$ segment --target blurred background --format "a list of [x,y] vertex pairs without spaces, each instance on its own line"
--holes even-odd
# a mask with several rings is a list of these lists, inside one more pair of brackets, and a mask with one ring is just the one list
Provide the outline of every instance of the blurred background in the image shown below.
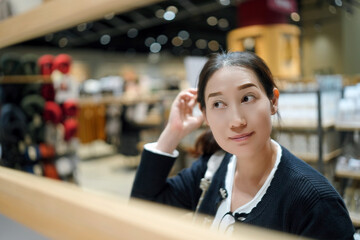
[[[85,190],[128,198],[144,143],[156,141],[167,119],[171,102],[180,90],[196,85],[198,75],[209,54],[226,51],[253,51],[263,58],[270,68],[281,91],[279,106],[281,121],[274,120],[273,138],[325,175],[344,198],[356,226],[360,226],[360,136],[360,0],[183,0],[161,1],[157,0],[105,1],[35,0],[0,0],[0,165],[44,177],[70,182]],[[180,156],[170,175],[190,165],[194,158],[188,153],[197,137],[204,129],[200,129],[184,139],[179,148]]]

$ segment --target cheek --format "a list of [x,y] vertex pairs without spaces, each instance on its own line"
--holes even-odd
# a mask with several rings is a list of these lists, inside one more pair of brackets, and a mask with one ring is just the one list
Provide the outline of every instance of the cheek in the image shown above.
[[207,113],[206,122],[210,128],[216,140],[217,136],[225,131],[226,127],[227,118],[223,115],[225,114],[217,114],[213,112],[209,111]]
[[268,104],[260,104],[256,106],[249,106],[249,107],[246,112],[246,119],[248,124],[254,124],[258,126],[260,128],[268,127],[269,124],[271,128],[271,110]]
[[211,127],[216,127],[221,125],[222,123],[223,125],[224,119],[219,116],[222,116],[222,114],[216,114],[215,112],[211,111],[207,111],[206,116],[206,123]]

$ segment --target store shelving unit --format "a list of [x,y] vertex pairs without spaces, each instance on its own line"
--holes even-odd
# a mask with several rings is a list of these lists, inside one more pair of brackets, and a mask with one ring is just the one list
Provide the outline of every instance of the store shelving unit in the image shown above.
[[[350,122],[336,122],[335,127],[337,130],[349,133],[349,132],[353,132],[360,131],[360,122],[357,122],[354,121]],[[349,178],[353,179],[360,180],[360,171],[352,170],[341,170],[337,169],[336,172],[336,176],[343,178]]]
[[324,173],[325,163],[327,163],[341,154],[342,150],[339,148],[325,154],[324,155],[323,148],[323,142],[324,134],[325,132],[335,128],[335,122],[328,122],[323,121],[321,101],[321,94],[325,91],[317,90],[309,91],[280,91],[283,93],[299,94],[308,93],[312,93],[316,94],[317,100],[317,121],[307,121],[281,122],[280,126],[275,120],[273,125],[274,129],[279,132],[283,131],[290,132],[309,132],[311,133],[316,132],[318,136],[318,150],[317,154],[299,153],[293,152],[296,156],[305,161],[309,163],[316,164],[317,168],[320,172]]
[[351,121],[347,122],[336,122],[335,125],[336,129],[340,130],[341,131],[360,131],[360,121]]
[[[347,122],[342,122],[338,121],[340,122],[336,122],[335,127],[336,129],[345,133],[346,134],[348,134],[352,132],[359,132],[360,130],[360,122],[353,121]],[[352,170],[336,169],[335,174],[335,176],[341,179],[347,179],[360,180],[360,171],[356,170]],[[352,212],[350,210],[350,216],[353,222],[354,226],[359,227],[360,227],[360,213]]]
[[360,173],[359,171],[343,170],[336,170],[336,176],[342,178],[349,178],[357,180],[360,180]]
[[[286,123],[281,123],[281,126],[276,123],[273,124],[273,126],[276,130],[281,131],[285,131],[306,132],[311,132],[318,131],[318,126],[312,122],[284,122]],[[307,162],[312,163],[316,163],[319,159],[319,155],[313,154],[301,153],[297,153],[295,152],[294,154],[301,159]],[[326,163],[338,156],[339,156],[342,150],[343,149],[339,148],[327,153],[323,154],[322,158],[324,163]],[[334,128],[335,124],[333,123],[324,123],[326,124],[322,124],[322,131],[325,132],[329,130]]]

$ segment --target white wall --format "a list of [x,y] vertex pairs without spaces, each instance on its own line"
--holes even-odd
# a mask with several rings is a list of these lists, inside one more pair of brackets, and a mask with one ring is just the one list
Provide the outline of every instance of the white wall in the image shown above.
[[330,13],[328,4],[325,1],[318,10],[304,9],[302,17],[304,20],[302,31],[301,51],[302,53],[302,72],[305,77],[313,76],[317,73],[330,74],[343,74],[352,76],[360,73],[360,11],[357,7],[352,7],[353,13],[349,14],[343,9],[337,8],[336,14]]
[[330,74],[343,73],[343,57],[341,27],[342,29],[341,20],[341,13],[333,14],[328,11],[328,4],[322,4],[322,7],[318,9],[304,9],[302,17],[304,19],[301,36],[302,70],[302,75],[305,77],[310,77],[317,73]]
[[354,8],[353,14],[349,14],[343,13],[342,23],[343,29],[342,33],[344,40],[343,39],[344,62],[344,73],[349,75],[360,74],[360,11],[358,8]]

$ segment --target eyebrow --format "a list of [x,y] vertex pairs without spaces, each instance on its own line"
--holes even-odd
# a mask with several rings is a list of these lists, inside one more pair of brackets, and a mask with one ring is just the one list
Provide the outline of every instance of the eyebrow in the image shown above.
[[[254,84],[252,83],[248,83],[237,87],[238,90],[241,90],[252,87],[256,87],[256,88],[258,87]],[[222,92],[213,92],[215,93],[210,93],[208,96],[208,100],[211,97],[216,97],[214,96],[222,95]]]

